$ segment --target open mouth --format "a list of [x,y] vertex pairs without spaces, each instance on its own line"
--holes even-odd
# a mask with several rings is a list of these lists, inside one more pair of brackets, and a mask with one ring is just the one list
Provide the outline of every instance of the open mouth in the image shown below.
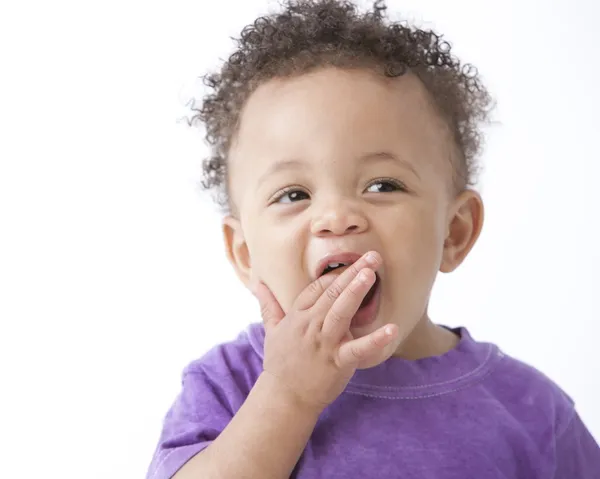
[[[376,278],[375,282],[365,296],[359,308],[360,309],[364,308],[371,303],[380,285],[380,278],[379,274],[375,271]],[[333,262],[335,263],[330,263],[326,266],[321,275],[326,275],[336,270],[339,275],[353,263]]]
[[370,289],[365,296],[359,308],[360,309],[364,308],[365,307],[370,304],[370,303],[373,299],[379,287],[380,282],[380,278],[378,274],[376,272],[376,279],[374,283]]

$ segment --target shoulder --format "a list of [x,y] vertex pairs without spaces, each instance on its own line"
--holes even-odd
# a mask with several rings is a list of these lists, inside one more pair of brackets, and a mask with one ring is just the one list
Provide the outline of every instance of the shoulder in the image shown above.
[[207,383],[222,387],[228,383],[235,384],[237,389],[243,392],[249,392],[262,370],[264,335],[262,324],[258,323],[252,323],[245,330],[241,331],[235,339],[221,343],[213,347],[201,357],[189,363],[184,369],[182,374],[184,385]]
[[555,382],[542,372],[526,362],[500,351],[501,360],[497,362],[493,372],[484,383],[486,387],[502,404],[507,411],[522,423],[542,434],[550,434],[556,437],[561,435],[569,425],[575,414],[575,407],[573,399]]
[[188,364],[183,371],[182,387],[177,397],[165,416],[160,439],[147,474],[148,478],[161,479],[171,478],[183,464],[213,441],[226,426],[245,400],[262,369],[262,324],[252,324],[233,340],[214,346],[200,358]]
[[600,478],[600,449],[594,438],[581,419],[576,409],[574,401],[561,387],[543,373],[527,363],[504,354],[503,360],[498,363],[498,369],[494,375],[495,388],[497,397],[502,399],[502,405],[518,422],[523,430],[527,433],[527,437],[535,443],[539,452],[550,459],[554,478]]

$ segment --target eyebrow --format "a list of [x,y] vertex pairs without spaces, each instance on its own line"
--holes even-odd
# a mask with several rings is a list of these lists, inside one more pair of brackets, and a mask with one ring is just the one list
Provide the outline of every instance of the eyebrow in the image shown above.
[[405,168],[411,171],[416,177],[420,179],[420,177],[414,166],[409,162],[404,159],[393,154],[389,152],[383,151],[378,152],[368,153],[362,155],[359,159],[363,162],[391,162],[399,164]]
[[305,168],[306,166],[303,162],[297,159],[290,159],[286,160],[282,160],[275,163],[259,178],[258,183],[259,187],[267,178],[275,173],[285,170],[296,169],[296,170]]
[[[399,164],[410,171],[420,179],[419,174],[411,163],[389,152],[383,151],[378,152],[373,152],[364,154],[359,157],[360,162],[364,162],[368,163],[373,162],[391,162]],[[258,183],[259,187],[269,176],[284,170],[297,170],[306,168],[306,164],[298,159],[289,159],[276,162],[259,178]]]

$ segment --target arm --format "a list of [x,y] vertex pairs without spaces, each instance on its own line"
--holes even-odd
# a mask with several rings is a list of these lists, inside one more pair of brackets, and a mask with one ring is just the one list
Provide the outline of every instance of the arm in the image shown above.
[[586,428],[578,414],[575,412],[568,426],[556,442],[556,467],[554,479],[568,479],[572,478],[593,479],[600,479],[600,448],[588,429]]
[[[179,409],[169,420],[172,430],[163,433],[160,451],[150,469],[149,479],[260,479],[281,479],[288,478],[307,444],[321,412],[340,395],[357,368],[364,362],[375,365],[389,357],[386,347],[394,341],[399,329],[389,324],[367,335],[354,339],[349,330],[351,321],[376,278],[374,270],[382,263],[379,255],[371,251],[339,275],[323,275],[308,286],[299,296],[286,315],[267,285],[260,283],[253,289],[260,303],[265,331],[264,355],[262,372],[238,409],[223,422],[223,417],[215,419],[215,411],[222,410],[222,398],[210,396],[208,403],[204,388],[184,388]],[[213,428],[207,428],[207,423],[214,423]]]
[[320,410],[307,406],[276,386],[275,381],[266,373],[262,373],[244,403],[228,425],[214,441],[203,451],[192,458],[175,474],[174,479],[242,479],[280,479],[289,478],[316,424]]

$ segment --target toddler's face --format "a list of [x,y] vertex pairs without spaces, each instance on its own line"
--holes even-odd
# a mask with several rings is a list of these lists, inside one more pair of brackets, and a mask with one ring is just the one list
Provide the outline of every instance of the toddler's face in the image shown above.
[[242,114],[239,133],[230,153],[230,194],[236,209],[236,218],[226,218],[224,229],[230,257],[240,277],[248,286],[253,279],[260,279],[269,287],[286,312],[300,292],[321,273],[324,258],[343,253],[362,254],[372,249],[382,254],[383,266],[379,272],[376,319],[373,323],[352,329],[354,337],[361,336],[388,322],[398,323],[402,336],[410,332],[425,314],[431,289],[438,270],[450,271],[465,257],[456,252],[463,234],[459,217],[467,197],[455,198],[452,192],[451,142],[438,117],[427,102],[423,87],[415,77],[384,79],[366,71],[351,72],[328,68],[291,79],[273,80],[262,85],[250,97]]

